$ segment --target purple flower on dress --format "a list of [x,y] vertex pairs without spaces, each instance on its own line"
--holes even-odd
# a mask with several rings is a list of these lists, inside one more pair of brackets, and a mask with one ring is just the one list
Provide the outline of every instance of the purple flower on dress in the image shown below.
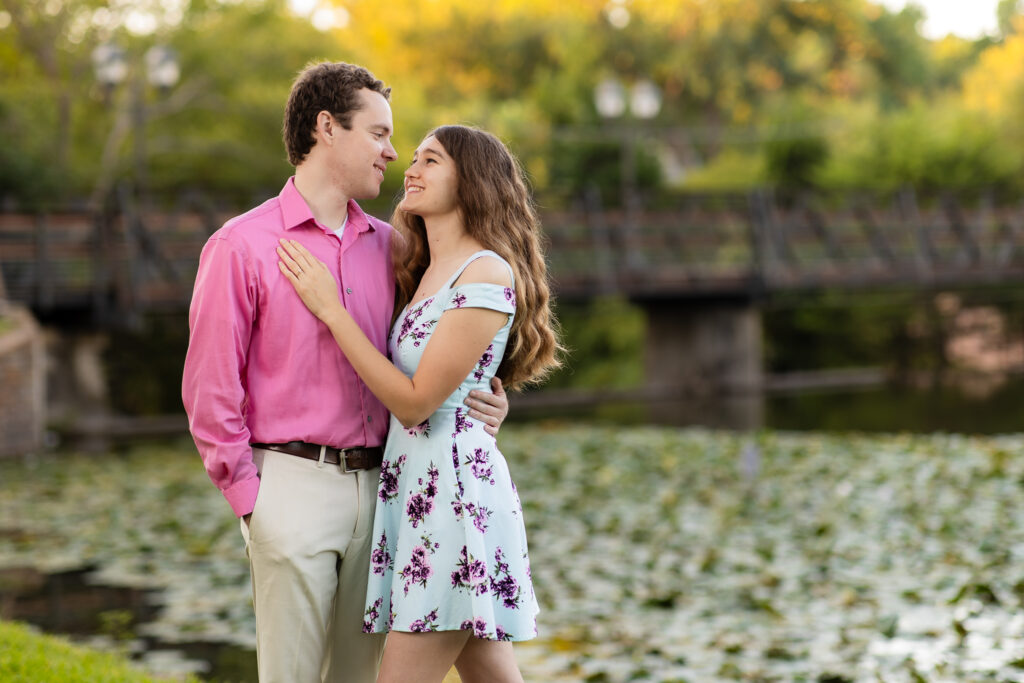
[[487,624],[485,620],[477,618],[475,620],[464,620],[460,626],[460,630],[473,630],[475,638],[486,638],[487,634]]
[[508,641],[512,639],[510,634],[506,633],[500,625],[496,625],[496,639],[499,641]]
[[419,477],[418,482],[422,487],[419,493],[413,494],[406,503],[406,512],[414,529],[417,528],[419,524],[433,509],[433,500],[436,496],[438,491],[436,484],[439,478],[439,469],[431,462],[428,468],[429,481],[424,485],[423,479]]
[[471,470],[476,478],[490,483],[494,485],[494,481],[492,477],[493,471],[489,458],[489,452],[481,448],[476,448],[471,456],[468,454],[464,463],[471,466]]
[[516,298],[515,291],[511,288],[506,287],[504,290],[504,294],[505,298],[512,306],[514,309],[516,306]]
[[379,597],[364,613],[364,620],[362,629],[364,633],[372,633],[373,631],[374,623],[379,619],[380,615],[379,610],[383,602],[383,597]]
[[399,330],[399,334],[398,338],[399,342],[409,331],[412,327],[415,321],[415,317],[411,313],[406,315]]
[[416,306],[409,310],[404,318],[399,331],[399,341],[413,328],[417,320],[422,314],[425,308],[432,300],[432,298],[428,298]]
[[381,501],[385,503],[391,502],[398,494],[398,485],[401,468],[406,460],[406,455],[402,454],[395,463],[390,462],[385,460],[382,465],[379,481],[378,496]]
[[[422,490],[425,496],[432,500],[437,494],[438,490],[436,485],[439,478],[439,471],[437,467],[431,463],[428,469],[429,480]],[[423,479],[421,477],[417,482],[423,487]]]
[[458,293],[453,297],[451,302],[455,308],[461,308],[467,302],[467,298],[463,293]]
[[489,581],[491,591],[496,597],[501,598],[505,607],[511,609],[517,609],[519,606],[521,590],[515,578],[511,576],[508,563],[503,561],[503,552],[499,546],[495,552],[495,567]]
[[486,368],[490,366],[494,358],[493,351],[493,344],[490,344],[478,362],[477,367],[473,374],[474,378],[479,381],[483,378],[486,372]]
[[509,571],[509,567],[508,563],[503,561],[503,552],[500,546],[496,548],[495,555],[495,572],[508,573]]
[[430,427],[429,418],[418,425],[407,429],[406,432],[409,436],[416,437],[420,436],[429,437]]
[[407,503],[406,512],[412,524],[413,528],[417,528],[420,522],[422,522],[425,516],[433,510],[433,504],[432,499],[420,493],[417,493],[410,497]]
[[416,307],[410,310],[404,318],[401,326],[396,344],[399,345],[408,337],[414,339],[414,346],[418,347],[427,335],[427,330],[436,324],[437,320],[431,320],[423,322],[417,327],[416,323],[418,319],[422,314],[427,306],[433,301],[433,296],[423,301]]
[[433,325],[435,321],[430,321],[427,323],[425,323],[423,328],[413,331],[411,336],[412,336],[414,340],[413,347],[419,347],[424,339],[427,337],[427,333],[426,329]]
[[518,584],[510,575],[497,580],[491,578],[491,588],[492,592],[503,600],[503,604],[507,608],[513,609],[517,607],[520,590]]
[[457,497],[461,499],[464,494],[464,486],[461,479],[459,467],[459,454],[457,446],[454,442],[452,445],[452,461],[458,489]]
[[454,437],[474,426],[474,423],[470,421],[463,412],[463,408],[460,406],[456,408],[455,415],[455,432],[451,435]]
[[421,619],[414,621],[410,626],[410,632],[429,632],[438,630],[438,626],[436,622],[438,615],[438,609],[436,608]]
[[393,569],[393,559],[387,548],[386,532],[382,532],[381,536],[376,548],[371,553],[371,559],[372,573],[383,576],[387,570]]
[[476,505],[473,503],[463,503],[460,499],[452,501],[453,511],[457,519],[462,519],[464,515],[468,515],[473,519],[474,527],[483,534],[487,531],[487,521],[492,512],[483,505]]
[[486,564],[482,561],[474,559],[468,552],[468,548],[464,545],[460,553],[460,558],[455,571],[451,573],[451,584],[454,589],[465,589],[474,594],[481,595],[487,593],[488,589]]
[[487,531],[487,521],[491,513],[489,509],[483,505],[477,506],[469,502],[466,506],[466,510],[473,520],[474,527],[483,534]]
[[399,573],[404,582],[404,592],[407,596],[412,584],[418,584],[422,587],[426,587],[427,581],[434,573],[429,561],[429,554],[433,553],[439,544],[433,543],[428,535],[421,536],[422,544],[414,547],[411,553],[410,561]]

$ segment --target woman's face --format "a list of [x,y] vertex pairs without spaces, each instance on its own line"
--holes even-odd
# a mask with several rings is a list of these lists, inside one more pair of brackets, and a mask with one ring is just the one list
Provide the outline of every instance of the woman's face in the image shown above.
[[398,208],[409,213],[423,217],[440,215],[457,211],[457,175],[454,161],[435,137],[429,135],[420,145],[415,152],[411,164],[405,173],[404,196]]

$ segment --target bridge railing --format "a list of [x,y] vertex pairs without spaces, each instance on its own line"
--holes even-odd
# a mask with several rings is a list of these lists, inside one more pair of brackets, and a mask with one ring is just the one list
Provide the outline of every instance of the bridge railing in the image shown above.
[[74,211],[27,213],[0,213],[0,271],[8,299],[28,305],[39,314],[85,313],[102,322],[117,322],[147,310],[164,308],[179,309],[188,304],[201,249],[207,238],[230,214],[220,215],[204,210],[184,209],[166,213],[154,212],[143,216],[130,210],[109,214]]
[[971,285],[1008,280],[1024,281],[1024,205],[997,207],[985,199],[969,204],[947,196],[920,203],[909,190],[885,202],[853,196],[825,204],[820,198],[805,197],[781,202],[765,191],[733,196],[688,197],[674,206],[658,210],[598,211],[582,203],[570,211],[543,216],[550,242],[551,269],[562,296],[585,297],[598,292],[623,292],[632,296],[674,296],[755,295],[769,291],[842,287]]
[[[721,296],[751,297],[775,291],[883,286],[950,286],[1024,280],[1024,205],[996,206],[991,201],[959,202],[950,197],[919,201],[908,191],[887,200],[852,196],[833,201],[805,197],[781,201],[764,191],[743,195],[684,197],[669,205],[604,210],[592,196],[563,211],[543,211],[542,223],[549,240],[548,257],[556,291],[563,300],[616,292],[632,297],[703,298]],[[84,212],[0,213],[0,267],[7,298],[31,306],[39,314],[84,310],[96,319],[116,321],[144,311],[187,308],[201,248],[210,234],[232,215],[185,202],[174,211],[139,213],[126,203],[119,212],[97,215]]]

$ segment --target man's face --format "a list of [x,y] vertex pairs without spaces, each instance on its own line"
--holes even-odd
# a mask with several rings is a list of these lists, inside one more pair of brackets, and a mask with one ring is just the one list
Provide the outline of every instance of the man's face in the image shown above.
[[351,128],[347,130],[338,125],[336,129],[338,137],[332,156],[332,174],[337,185],[349,198],[358,200],[371,199],[379,194],[387,163],[397,159],[397,153],[391,143],[393,131],[392,113],[388,102],[380,93],[364,88],[357,93],[362,106],[351,116]]

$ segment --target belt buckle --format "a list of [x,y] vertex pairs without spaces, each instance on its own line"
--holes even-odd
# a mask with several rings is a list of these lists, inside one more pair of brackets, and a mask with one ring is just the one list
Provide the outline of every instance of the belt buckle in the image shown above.
[[350,469],[347,462],[347,457],[350,451],[356,450],[354,449],[339,449],[339,457],[340,463],[343,473],[352,473],[360,470],[358,469],[360,468]]

